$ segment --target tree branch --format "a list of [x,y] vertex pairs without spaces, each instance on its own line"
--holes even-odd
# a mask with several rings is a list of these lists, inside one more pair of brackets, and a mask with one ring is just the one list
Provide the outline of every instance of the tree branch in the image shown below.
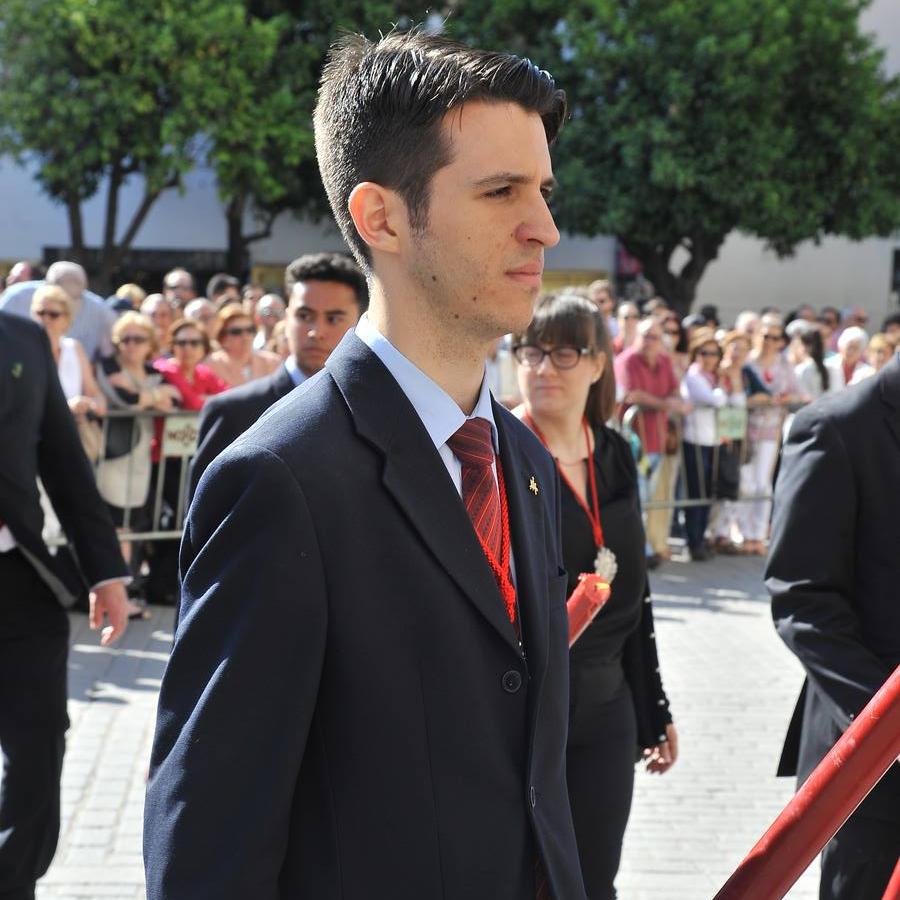
[[146,188],[141,204],[135,212],[124,235],[116,248],[116,253],[120,255],[129,248],[153,205],[163,191],[177,186],[179,182],[178,174],[174,174],[159,187],[152,190]]
[[247,235],[242,235],[242,240],[245,246],[254,242],[265,239],[271,236],[274,223],[280,212],[266,212],[263,216],[265,224],[258,230]]

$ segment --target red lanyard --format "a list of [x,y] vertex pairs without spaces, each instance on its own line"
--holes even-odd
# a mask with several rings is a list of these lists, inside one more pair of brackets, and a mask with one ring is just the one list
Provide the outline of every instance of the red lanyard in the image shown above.
[[495,458],[501,513],[501,557],[499,561],[475,529],[475,533],[495,578],[510,620],[514,625],[516,621],[516,592],[512,582],[510,570],[511,547],[508,506],[503,470],[499,458]]
[[[588,479],[592,509],[588,506],[560,466],[558,458],[554,458],[560,477],[569,488],[591,524],[595,545],[598,550],[605,545],[600,515],[600,510],[597,489],[595,467],[591,450],[590,433],[587,420],[583,418],[582,423],[586,442],[588,469]],[[548,442],[530,415],[526,414],[525,422],[539,438],[546,448],[550,450]]]

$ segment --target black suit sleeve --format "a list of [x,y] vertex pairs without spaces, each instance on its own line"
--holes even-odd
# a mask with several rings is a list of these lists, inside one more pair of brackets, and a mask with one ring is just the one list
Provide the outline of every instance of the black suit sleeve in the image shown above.
[[311,515],[299,485],[281,460],[265,449],[243,447],[241,456],[231,450],[214,462],[201,482],[189,515],[181,550],[182,616],[162,687],[145,809],[144,850],[149,900],[278,900],[278,876],[286,851],[291,807],[317,698],[327,625],[325,578]]
[[772,541],[765,582],[772,597],[772,613],[779,635],[802,662],[812,685],[824,699],[838,727],[845,730],[890,674],[890,670],[864,645],[854,602],[854,572],[856,545],[856,521],[859,511],[854,468],[841,435],[833,422],[812,409],[797,416],[785,447],[776,491]]
[[198,421],[198,446],[190,466],[189,479],[188,502],[193,498],[201,477],[212,461],[240,435],[241,431],[236,428],[235,417],[230,408],[233,402],[222,402],[213,398],[204,405]]
[[128,572],[108,510],[97,489],[92,469],[82,447],[75,423],[62,390],[48,340],[41,332],[43,361],[47,369],[47,383],[38,448],[38,472],[68,540],[74,544],[80,569],[90,587],[111,578],[127,577]]

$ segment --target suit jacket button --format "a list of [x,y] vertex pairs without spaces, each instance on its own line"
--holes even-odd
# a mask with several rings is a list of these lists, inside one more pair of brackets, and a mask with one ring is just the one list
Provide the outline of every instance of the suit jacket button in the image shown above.
[[520,688],[522,684],[522,677],[519,671],[515,670],[509,670],[502,676],[502,686],[505,691],[512,694],[517,692]]
[[530,800],[532,808],[536,807],[536,794],[535,787],[532,785],[530,788]]

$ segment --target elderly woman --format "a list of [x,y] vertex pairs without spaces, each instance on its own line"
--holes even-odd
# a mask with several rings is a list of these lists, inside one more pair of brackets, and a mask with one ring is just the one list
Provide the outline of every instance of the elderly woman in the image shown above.
[[175,314],[171,304],[162,294],[155,293],[148,295],[141,305],[140,312],[150,320],[154,328],[155,338],[155,348],[154,355],[168,352],[166,340],[170,328],[175,318]]
[[[714,454],[720,443],[717,415],[718,409],[728,406],[745,408],[746,399],[740,362],[730,353],[728,369],[722,367],[723,354],[712,328],[705,327],[695,331],[690,346],[691,363],[681,382],[681,395],[693,408],[684,419],[683,448],[688,498],[692,500],[712,498],[713,492]],[[685,525],[690,556],[695,562],[709,559],[704,538],[710,515],[710,505],[688,506],[685,512]]]
[[572,592],[582,572],[594,573],[598,554],[613,554],[617,564],[609,601],[571,650],[570,669],[571,691],[569,739],[567,749],[567,779],[584,882],[590,898],[612,897],[633,791],[635,762],[642,750],[650,772],[664,773],[677,757],[677,737],[659,672],[648,583],[636,466],[627,441],[604,423],[614,414],[615,384],[610,343],[601,311],[589,300],[563,293],[539,299],[529,330],[517,337],[513,348],[524,405],[515,411],[537,435],[555,459],[561,481],[562,554]]
[[825,364],[829,370],[834,390],[839,390],[872,374],[872,369],[865,360],[864,355],[869,339],[865,330],[855,325],[844,329],[837,338],[837,354],[826,359]]
[[44,329],[47,334],[56,363],[60,381],[70,409],[76,420],[85,450],[92,462],[96,462],[100,444],[100,429],[89,420],[101,417],[106,413],[106,402],[96,382],[87,355],[79,342],[66,334],[72,322],[71,301],[67,292],[57,285],[45,285],[35,290],[31,303],[31,315]]
[[[163,376],[150,365],[156,349],[156,333],[153,322],[138,312],[127,312],[114,324],[112,336],[115,355],[101,361],[97,369],[98,382],[107,399],[110,410],[136,413],[146,410],[169,412],[180,399],[180,394],[173,386],[163,384]],[[107,429],[105,455],[98,468],[97,479],[100,492],[109,507],[115,523],[121,532],[146,525],[146,510],[151,474],[151,452],[154,429],[151,418],[138,416],[110,418]],[[122,546],[126,560],[130,559],[130,546],[126,541]]]
[[277,355],[265,350],[254,350],[253,345],[256,329],[251,317],[245,313],[239,305],[228,305],[219,312],[216,321],[216,331],[215,336],[220,348],[209,355],[206,365],[231,388],[272,373],[281,365],[281,360]]
[[211,348],[209,338],[201,323],[181,318],[171,326],[167,341],[172,351],[172,357],[157,359],[152,366],[162,374],[166,382],[177,389],[181,398],[181,408],[188,410],[199,411],[208,397],[226,390],[228,385],[201,361],[209,355]]

